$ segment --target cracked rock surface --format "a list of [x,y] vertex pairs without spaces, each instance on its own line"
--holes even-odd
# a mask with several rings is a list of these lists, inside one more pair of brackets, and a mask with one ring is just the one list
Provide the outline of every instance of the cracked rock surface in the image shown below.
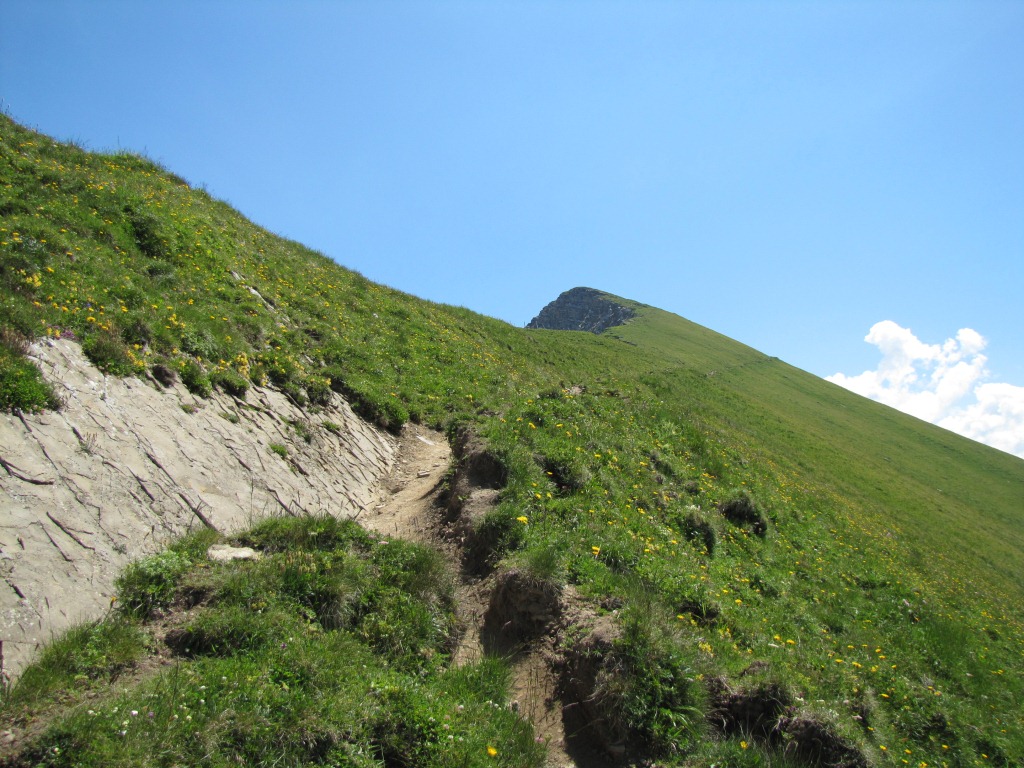
[[242,400],[218,392],[206,400],[193,396],[179,383],[164,389],[138,379],[105,376],[85,358],[76,342],[61,340],[34,344],[31,354],[66,403],[62,411],[28,415],[0,414],[0,637],[4,672],[16,676],[39,646],[72,624],[101,616],[110,605],[115,577],[129,561],[160,550],[169,539],[205,525],[230,534],[270,514],[311,512],[354,517],[373,506],[395,463],[396,440],[358,418],[339,395],[316,414],[301,410],[278,391],[253,386]]

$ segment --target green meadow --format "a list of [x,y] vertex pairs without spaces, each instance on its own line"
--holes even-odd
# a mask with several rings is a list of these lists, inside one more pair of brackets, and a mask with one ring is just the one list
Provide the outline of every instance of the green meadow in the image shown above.
[[[454,433],[467,426],[480,435],[508,475],[498,503],[479,524],[482,563],[496,571],[515,567],[557,590],[570,586],[621,628],[595,698],[605,720],[636,759],[674,766],[907,765],[1024,765],[1024,461],[886,408],[672,314],[621,298],[638,316],[604,334],[524,330],[462,308],[431,303],[371,282],[328,258],[259,228],[226,205],[139,155],[91,153],[37,134],[0,115],[0,408],[29,411],[59,407],[59,401],[23,353],[34,338],[74,337],[97,366],[113,375],[176,377],[198,395],[218,389],[242,398],[252,385],[273,386],[310,410],[340,392],[363,417],[395,433],[409,420]],[[259,562],[212,566],[201,557],[209,540],[186,540],[124,572],[118,610],[59,639],[2,695],[0,722],[29,728],[30,740],[0,758],[7,765],[314,765],[543,765],[545,747],[507,706],[509,666],[501,657],[452,668],[452,585],[457,567],[418,545],[395,541],[383,546],[356,526],[327,519],[269,520],[233,539],[265,551]],[[179,606],[202,593],[202,612],[181,630],[171,667],[152,668],[152,609]],[[765,718],[724,715],[723,686],[741,703],[793,721],[787,733],[767,727]],[[805,749],[794,722],[844,747],[835,754]],[[560,640],[569,652],[580,639],[568,631]]]

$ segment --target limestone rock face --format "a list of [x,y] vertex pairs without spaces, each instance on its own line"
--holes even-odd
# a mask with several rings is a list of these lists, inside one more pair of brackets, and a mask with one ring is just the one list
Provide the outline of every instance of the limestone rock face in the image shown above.
[[100,617],[109,607],[117,575],[129,561],[159,551],[171,538],[205,525],[226,533],[246,528],[268,515],[309,512],[353,517],[374,505],[395,462],[397,441],[358,418],[339,395],[315,414],[301,410],[278,391],[253,386],[242,400],[219,392],[206,399],[196,398],[179,383],[162,388],[154,382],[105,376],[85,358],[76,342],[64,340],[39,342],[30,353],[66,403],[60,411],[24,415],[0,414],[0,629],[5,673],[16,676],[39,646],[74,623]]
[[533,329],[567,330],[586,331],[599,334],[612,327],[623,324],[636,315],[634,311],[613,301],[609,296],[595,289],[583,287],[577,287],[563,293],[554,301],[545,306],[541,311],[526,327]]

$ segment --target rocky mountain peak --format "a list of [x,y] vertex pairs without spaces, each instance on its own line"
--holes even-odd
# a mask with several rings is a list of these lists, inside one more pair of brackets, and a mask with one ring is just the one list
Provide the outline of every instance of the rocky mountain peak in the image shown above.
[[607,294],[592,288],[577,287],[564,292],[556,299],[544,307],[540,312],[526,327],[532,329],[541,329],[587,331],[598,334],[612,327],[623,324],[636,314],[633,310],[616,302]]

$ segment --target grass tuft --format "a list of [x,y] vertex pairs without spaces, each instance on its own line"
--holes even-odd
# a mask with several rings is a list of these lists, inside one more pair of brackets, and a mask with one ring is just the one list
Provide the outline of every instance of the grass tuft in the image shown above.
[[24,358],[27,342],[17,332],[0,328],[0,411],[9,412],[34,412],[59,409],[61,403],[52,386],[44,380],[42,374],[36,366]]

